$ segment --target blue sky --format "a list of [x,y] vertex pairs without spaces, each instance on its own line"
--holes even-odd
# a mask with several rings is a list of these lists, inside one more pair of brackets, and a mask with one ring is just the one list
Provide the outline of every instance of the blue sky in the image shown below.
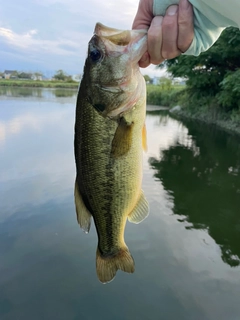
[[[87,49],[87,44],[93,33],[94,27],[96,22],[100,22],[108,26],[123,29],[130,29],[138,6],[138,0],[110,0],[106,1],[94,0],[10,0],[1,2],[0,9],[0,72],[6,69],[24,71],[40,71],[49,76],[57,70],[61,69],[70,74],[75,74],[82,73]],[[161,71],[156,71],[154,65],[152,67],[142,70],[142,74],[149,74],[150,76],[159,75]]]

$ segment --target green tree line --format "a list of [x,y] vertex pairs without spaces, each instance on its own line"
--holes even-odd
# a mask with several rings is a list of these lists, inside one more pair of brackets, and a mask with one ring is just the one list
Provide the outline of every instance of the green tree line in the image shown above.
[[174,59],[166,61],[164,65],[171,74],[175,77],[182,77],[186,79],[186,88],[181,93],[178,98],[182,105],[189,111],[193,113],[210,113],[215,116],[219,116],[228,118],[240,124],[240,48],[240,31],[236,28],[231,27],[224,30],[217,42],[207,51],[202,53],[198,57],[182,55]]

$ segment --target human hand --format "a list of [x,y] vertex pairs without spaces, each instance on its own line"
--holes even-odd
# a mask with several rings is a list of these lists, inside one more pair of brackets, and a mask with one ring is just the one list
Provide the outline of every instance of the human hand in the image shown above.
[[169,6],[164,17],[162,16],[153,16],[153,0],[140,0],[139,7],[132,26],[133,29],[148,29],[148,50],[142,57],[139,62],[140,67],[144,68],[152,64],[158,65],[166,59],[172,59],[187,51],[191,44],[194,36],[193,15],[193,9],[191,4],[186,0],[180,0],[178,5],[173,5]]

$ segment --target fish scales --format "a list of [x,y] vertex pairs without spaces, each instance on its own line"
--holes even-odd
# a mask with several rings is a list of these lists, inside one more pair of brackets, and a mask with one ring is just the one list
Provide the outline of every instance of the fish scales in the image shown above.
[[[116,96],[116,92],[119,88],[118,82],[115,89],[111,87],[107,89],[102,85],[99,93],[99,80],[89,93],[89,89],[94,81],[89,81],[89,75],[95,66],[89,58],[87,58],[78,96],[76,112],[75,135],[75,155],[77,172],[75,190],[76,211],[80,225],[87,232],[89,228],[91,216],[93,217],[98,237],[97,262],[97,273],[101,282],[110,282],[118,269],[128,272],[134,272],[134,262],[124,240],[124,231],[127,219],[135,209],[139,202],[143,202],[140,212],[141,219],[145,218],[148,213],[148,205],[141,191],[142,171],[142,134],[145,121],[145,88],[142,76],[138,74],[138,68],[136,68],[136,74],[142,90],[139,95],[137,100],[132,102],[128,108],[122,112],[122,103],[123,99],[121,95],[124,90],[122,88]],[[120,102],[118,108],[112,107],[114,98],[116,102],[120,96]],[[88,47],[91,55],[91,41]],[[108,114],[103,115],[108,107]],[[111,100],[105,95],[111,95]],[[115,111],[121,110],[120,115]],[[97,40],[93,38],[95,46]],[[131,75],[130,82],[135,75]],[[114,64],[111,69],[114,73]],[[104,73],[108,72],[108,67]],[[109,99],[110,103],[106,104]],[[114,115],[110,116],[113,111]]]

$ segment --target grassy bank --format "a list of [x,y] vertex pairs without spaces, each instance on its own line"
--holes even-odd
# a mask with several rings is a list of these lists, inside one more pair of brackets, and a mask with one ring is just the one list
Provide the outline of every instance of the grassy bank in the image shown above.
[[214,97],[209,97],[207,98],[203,96],[197,98],[189,94],[187,88],[183,86],[172,86],[169,90],[164,89],[159,86],[147,85],[147,103],[149,104],[173,107],[174,106],[178,105],[182,106],[181,111],[176,112],[175,111],[173,115],[178,118],[185,117],[193,119],[197,121],[201,121],[209,124],[213,124],[217,125],[226,130],[234,132],[240,134],[240,110],[236,109],[230,110],[225,110],[221,108],[216,98]]
[[5,87],[26,87],[45,88],[74,88],[72,89],[78,88],[79,84],[79,83],[74,81],[70,82],[52,81],[43,81],[23,80],[7,80],[1,79],[0,82],[0,86]]
[[215,106],[205,106],[205,108],[199,108],[198,110],[190,108],[189,108],[185,106],[179,111],[173,113],[173,115],[177,117],[178,118],[185,117],[190,118],[194,120],[204,122],[208,124],[214,124],[228,131],[234,132],[238,134],[240,134],[240,112],[234,111],[236,112],[230,111],[232,112],[225,112],[221,111],[219,107]]
[[238,108],[234,109],[224,109],[219,103],[217,97],[208,97],[204,96],[196,98],[195,96],[188,93],[187,89],[182,91],[181,95],[178,95],[177,103],[174,105],[179,105],[182,107],[180,111],[174,112],[175,117],[185,117],[193,119],[197,121],[201,121],[209,124],[213,124],[217,125],[226,130],[234,132],[240,134],[240,111]]
[[176,85],[174,85],[169,86],[171,87],[165,88],[159,85],[147,85],[147,104],[153,105],[168,106],[168,107],[176,105],[178,101],[182,91],[185,87],[184,86]]

